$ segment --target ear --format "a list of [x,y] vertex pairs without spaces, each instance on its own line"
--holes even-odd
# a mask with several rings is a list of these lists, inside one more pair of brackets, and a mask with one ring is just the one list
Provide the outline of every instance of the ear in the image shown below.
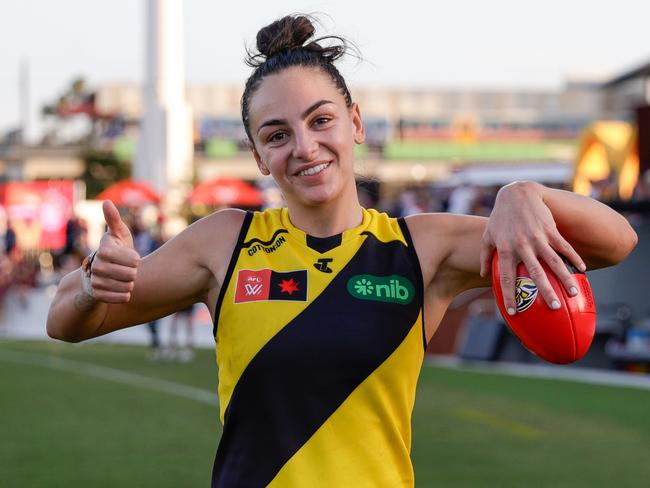
[[254,145],[252,142],[249,142],[249,147],[253,155],[259,169],[262,174],[266,176],[270,175],[270,172],[268,168],[264,163],[261,158]]
[[350,112],[352,120],[353,135],[353,139],[356,144],[361,144],[365,142],[365,129],[362,120],[359,105],[354,102],[350,108]]

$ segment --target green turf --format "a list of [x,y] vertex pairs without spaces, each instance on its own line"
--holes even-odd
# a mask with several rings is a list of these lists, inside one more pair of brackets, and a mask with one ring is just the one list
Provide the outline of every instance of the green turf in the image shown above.
[[[216,406],[181,397],[60,370],[6,361],[1,353],[6,350],[34,354],[55,364],[69,360],[98,365],[215,392],[216,374],[213,351],[199,350],[193,362],[185,364],[148,361],[142,347],[92,344],[70,345],[53,342],[0,342],[0,486],[41,487],[179,487],[207,486],[219,431]],[[418,487],[632,487],[647,486],[650,476],[650,391],[595,386],[561,381],[516,378],[426,367],[422,371],[414,415],[413,456]]]
[[[171,395],[67,372],[54,371],[43,367],[16,364],[0,360],[0,392],[0,431],[3,439],[0,445],[0,486],[39,487],[176,487],[207,486],[219,432],[216,407]],[[214,391],[216,382],[213,351],[199,351],[194,361],[188,364],[151,362],[147,359],[145,349],[139,347],[94,345],[68,345],[52,343],[1,343],[0,348],[32,352],[101,365]]]
[[650,392],[646,391],[579,384],[571,382],[516,378],[439,369],[428,367],[423,370],[414,415],[413,457],[419,486],[572,487],[646,487],[650,476],[650,465],[647,461],[650,445]]

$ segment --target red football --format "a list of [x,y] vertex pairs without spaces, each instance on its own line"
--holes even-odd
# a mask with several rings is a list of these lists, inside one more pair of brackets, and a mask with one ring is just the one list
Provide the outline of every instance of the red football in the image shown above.
[[565,260],[566,265],[578,284],[579,293],[575,296],[570,296],[562,284],[546,264],[542,263],[548,277],[559,299],[561,305],[558,310],[553,310],[548,307],[522,262],[518,265],[516,280],[516,300],[517,312],[514,316],[508,315],[503,302],[503,295],[499,280],[499,263],[498,256],[495,252],[492,263],[492,282],[495,298],[505,322],[513,333],[527,349],[544,360],[558,364],[565,364],[574,362],[581,358],[588,350],[594,337],[596,318],[596,308],[590,285],[585,274],[579,271]]

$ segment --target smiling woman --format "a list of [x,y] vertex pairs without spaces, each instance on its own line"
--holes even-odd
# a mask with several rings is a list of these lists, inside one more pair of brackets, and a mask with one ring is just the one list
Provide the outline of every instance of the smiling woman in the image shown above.
[[213,467],[212,487],[267,486],[277,487],[336,486],[414,487],[414,474],[410,458],[411,422],[416,386],[426,348],[452,298],[468,288],[487,285],[493,250],[499,253],[504,304],[515,311],[514,275],[517,264],[523,261],[547,306],[555,310],[558,298],[540,263],[545,262],[570,294],[576,283],[559,254],[579,269],[616,264],[636,245],[636,234],[619,214],[593,200],[526,181],[501,188],[490,219],[446,214],[422,214],[399,220],[359,205],[353,170],[354,147],[366,138],[361,114],[334,62],[347,51],[341,37],[313,39],[315,29],[309,16],[287,16],[261,29],[257,37],[258,52],[249,53],[248,63],[254,68],[242,98],[242,114],[252,153],[261,173],[273,176],[283,193],[288,206],[255,213],[226,209],[200,220],[140,262],[129,231],[111,201],[103,204],[108,229],[96,254],[81,269],[63,278],[48,317],[48,333],[57,338],[75,342],[167,315],[200,301],[212,311],[219,376],[219,405],[223,431]]
[[[249,119],[252,135],[251,143],[255,158],[262,173],[272,175],[282,191],[289,205],[297,210],[291,217],[295,224],[314,235],[332,235],[361,222],[362,214],[356,191],[353,168],[353,147],[355,142],[360,143],[365,139],[358,106],[353,103],[349,108],[328,75],[315,68],[290,67],[277,74],[269,75],[255,93],[250,104],[252,114]],[[315,206],[321,215],[329,214],[328,220],[333,227],[323,229],[314,227],[313,212]],[[338,211],[336,219],[332,220],[332,211]]]
[[[292,221],[312,235],[332,235],[361,222],[362,214],[355,187],[353,169],[353,146],[364,142],[365,134],[358,105],[354,103],[345,81],[333,63],[346,52],[346,43],[341,37],[333,36],[309,42],[315,31],[310,19],[304,16],[280,18],[257,35],[259,53],[249,53],[248,64],[256,68],[247,82],[242,99],[242,117],[256,161],[262,173],[273,176],[293,208]],[[322,215],[328,214],[328,219],[318,218],[320,222],[328,221],[333,227],[324,228],[314,225],[313,210],[317,204]],[[345,205],[323,205],[333,201],[340,202]],[[331,44],[327,48],[320,45],[325,39]],[[301,210],[304,204],[309,207],[308,213]],[[340,213],[331,220],[333,210]]]

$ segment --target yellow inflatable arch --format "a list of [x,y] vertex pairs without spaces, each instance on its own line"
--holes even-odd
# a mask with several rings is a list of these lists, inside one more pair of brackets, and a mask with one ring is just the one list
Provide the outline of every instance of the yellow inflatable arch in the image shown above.
[[611,196],[626,200],[631,198],[639,176],[639,160],[637,142],[637,131],[635,126],[629,123],[620,121],[598,121],[589,125],[583,132],[580,138],[575,165],[573,184],[573,190],[578,193],[586,195],[591,195],[593,182],[609,179],[615,185],[616,195]]

